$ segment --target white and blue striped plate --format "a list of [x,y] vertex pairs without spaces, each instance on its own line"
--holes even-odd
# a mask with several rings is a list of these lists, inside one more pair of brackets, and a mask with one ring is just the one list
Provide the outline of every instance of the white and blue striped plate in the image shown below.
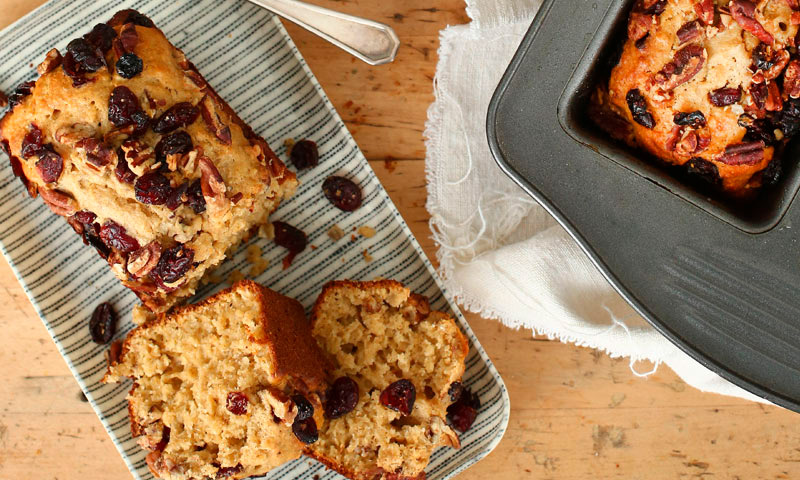
[[[35,78],[34,68],[53,45],[63,51],[69,40],[88,31],[94,24],[108,20],[119,9],[134,8],[150,16],[176,46],[180,47],[231,107],[285,159],[284,139],[310,138],[318,143],[322,160],[318,167],[299,173],[301,185],[296,195],[282,205],[273,217],[303,229],[316,249],[303,251],[286,272],[280,262],[286,251],[259,237],[250,242],[260,246],[271,267],[254,280],[297,299],[309,309],[325,282],[335,279],[369,280],[378,277],[397,279],[430,299],[434,308],[453,312],[471,343],[464,383],[479,394],[482,404],[476,424],[462,438],[462,449],[438,448],[426,472],[430,480],[448,479],[488,454],[499,443],[509,420],[509,400],[503,382],[461,314],[441,286],[433,268],[278,19],[243,0],[51,0],[0,33],[0,89],[8,93],[21,82]],[[125,398],[129,385],[100,385],[106,364],[103,347],[91,342],[87,323],[94,307],[102,301],[112,302],[121,319],[116,338],[121,339],[131,330],[130,313],[138,299],[122,286],[92,248],[85,246],[64,220],[52,215],[40,200],[29,200],[3,153],[0,192],[4,204],[0,216],[0,241],[3,252],[48,331],[135,478],[151,479],[142,451],[131,437]],[[358,183],[364,191],[364,205],[354,213],[343,213],[332,206],[321,193],[321,182],[331,174],[345,175]],[[317,462],[303,458],[271,471],[267,479],[341,478]],[[235,269],[248,272],[244,246],[217,271],[224,276]],[[376,228],[377,236],[350,241],[350,232],[364,224]],[[336,243],[325,232],[336,223],[349,235]],[[227,286],[219,285],[198,291],[198,299]],[[361,252],[366,249],[374,260],[366,262]]]

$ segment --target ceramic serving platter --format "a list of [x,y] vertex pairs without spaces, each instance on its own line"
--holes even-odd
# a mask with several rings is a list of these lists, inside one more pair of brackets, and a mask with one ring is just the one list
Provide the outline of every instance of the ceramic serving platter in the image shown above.
[[[430,299],[433,307],[451,312],[471,341],[464,383],[479,394],[482,405],[475,425],[463,436],[461,450],[441,448],[435,452],[426,473],[431,480],[449,479],[488,454],[499,443],[509,420],[509,399],[502,380],[448,294],[442,288],[434,270],[279,20],[265,11],[242,0],[52,0],[0,33],[0,89],[9,93],[18,83],[35,78],[35,66],[54,45],[63,52],[67,43],[123,8],[135,8],[151,17],[175,45],[182,49],[214,88],[254,130],[267,139],[281,158],[286,159],[284,140],[306,138],[317,141],[321,156],[320,165],[299,174],[301,185],[296,195],[281,206],[272,219],[285,221],[305,231],[315,249],[302,252],[287,271],[282,269],[281,260],[287,251],[260,237],[243,246],[217,272],[224,279],[234,270],[249,271],[245,250],[250,243],[258,245],[271,266],[254,280],[302,302],[308,310],[326,282],[335,279],[369,280],[378,277],[397,279]],[[125,398],[130,385],[100,385],[105,366],[105,349],[91,341],[87,322],[95,305],[110,301],[121,318],[116,339],[122,339],[133,327],[129,316],[138,299],[122,286],[92,249],[84,246],[64,220],[50,213],[40,199],[29,200],[21,183],[14,178],[7,158],[3,155],[0,171],[0,241],[2,251],[64,359],[135,478],[151,479],[142,451],[131,437]],[[359,184],[364,194],[364,205],[354,213],[340,212],[323,197],[320,184],[333,173],[349,177]],[[266,478],[283,479],[342,478],[311,459],[299,459],[270,472]],[[378,232],[374,237],[350,239],[351,231],[366,224]],[[325,233],[337,223],[348,235],[336,243]],[[225,283],[201,288],[195,301],[230,285]],[[366,250],[373,260],[368,262],[362,253]]]

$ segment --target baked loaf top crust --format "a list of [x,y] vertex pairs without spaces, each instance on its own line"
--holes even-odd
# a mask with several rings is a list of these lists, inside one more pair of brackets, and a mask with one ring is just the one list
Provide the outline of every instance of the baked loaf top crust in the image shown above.
[[[319,296],[312,313],[313,334],[321,348],[331,356],[335,364],[334,378],[348,377],[358,384],[358,399],[354,410],[338,418],[327,418],[320,430],[320,440],[307,448],[308,454],[349,478],[359,480],[424,478],[424,470],[434,449],[444,445],[459,448],[458,435],[446,424],[446,410],[450,402],[449,388],[464,374],[468,344],[454,320],[444,313],[431,311],[427,299],[413,293],[396,281],[385,280],[372,282],[337,281],[328,284]],[[408,415],[387,407],[380,399],[390,385],[403,380],[410,381],[416,392],[413,407]],[[333,401],[330,390],[326,402]]]
[[607,91],[599,91],[594,100],[627,121],[622,124],[600,113],[598,122],[617,136],[642,147],[667,163],[685,166],[690,173],[698,174],[733,194],[744,195],[765,184],[775,183],[782,170],[775,151],[800,128],[800,67],[795,48],[800,14],[797,0],[636,0],[629,21],[628,36],[618,65],[613,69]]
[[250,281],[243,281],[198,304],[177,308],[172,314],[164,315],[132,331],[125,340],[118,359],[113,359],[103,381],[116,382],[127,376],[135,381],[128,398],[132,433],[148,451],[148,464],[156,476],[167,479],[212,478],[242,478],[263,474],[282,463],[300,457],[304,444],[292,433],[298,410],[294,395],[303,395],[314,408],[314,423],[322,423],[322,409],[318,394],[324,392],[327,363],[311,335],[310,326],[299,303]]
[[125,285],[135,291],[149,309],[160,312],[192,294],[203,274],[223,261],[226,250],[240,242],[253,228],[268,223],[268,216],[297,186],[296,178],[257,135],[221,99],[186,58],[148,18],[130,9],[117,13],[109,23],[96,26],[89,34],[70,43],[64,55],[53,49],[38,69],[40,76],[35,83],[23,84],[10,98],[12,108],[0,122],[0,137],[11,159],[12,165],[32,196],[39,195],[54,212],[65,217],[86,242],[95,245]]

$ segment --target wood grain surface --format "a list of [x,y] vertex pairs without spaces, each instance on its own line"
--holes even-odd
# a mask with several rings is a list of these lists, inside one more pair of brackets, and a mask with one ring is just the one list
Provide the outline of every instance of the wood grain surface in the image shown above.
[[[531,478],[540,479],[800,479],[800,417],[785,410],[695,391],[665,367],[647,379],[633,377],[625,360],[613,360],[598,352],[536,338],[528,331],[513,331],[475,315],[468,315],[468,320],[508,385],[512,406],[510,425],[503,442],[492,454],[459,476],[459,480]],[[435,248],[430,238],[425,200],[423,128],[432,94],[439,31],[446,26],[468,22],[462,0],[313,0],[318,4],[393,24],[404,44],[395,64],[370,68],[321,40],[289,24],[290,33],[430,258],[435,259]],[[4,260],[0,264],[0,360],[3,375],[0,384],[0,479],[126,479],[131,477],[90,407],[82,400],[79,389]],[[44,2],[39,0],[0,0],[0,28]]]

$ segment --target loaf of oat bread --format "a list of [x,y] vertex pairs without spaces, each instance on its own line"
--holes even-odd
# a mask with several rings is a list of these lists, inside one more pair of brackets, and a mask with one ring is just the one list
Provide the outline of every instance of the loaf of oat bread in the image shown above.
[[96,25],[87,35],[70,42],[64,55],[53,49],[38,68],[39,79],[22,85],[9,97],[10,109],[0,121],[0,140],[9,156],[15,174],[22,180],[32,198],[38,194],[55,214],[65,217],[75,230],[106,259],[119,279],[153,311],[162,312],[193,293],[202,276],[223,261],[226,251],[263,224],[281,201],[293,193],[298,181],[270,149],[266,142],[252,131],[213,90],[180,50],[176,49],[148,17],[129,9],[117,13],[109,23]]
[[306,453],[353,480],[399,479],[424,478],[424,470],[434,449],[439,446],[460,447],[459,438],[446,419],[454,387],[460,387],[469,345],[454,320],[444,313],[432,311],[426,298],[412,293],[397,281],[383,280],[363,283],[344,281],[332,282],[324,288],[313,309],[312,318],[313,336],[335,364],[333,385],[327,392],[325,402],[325,422],[320,428],[319,441],[307,447]]
[[669,164],[679,166],[690,174],[704,179],[737,196],[745,195],[778,180],[782,170],[780,151],[785,142],[800,130],[800,59],[796,52],[800,5],[796,0],[636,0],[629,18],[628,35],[619,62],[612,71],[608,85],[597,92],[594,102],[604,108],[593,114],[599,124],[616,136],[642,148]]
[[117,382],[128,376],[134,383],[128,398],[132,433],[148,451],[147,462],[156,477],[167,479],[240,478],[263,474],[282,463],[299,457],[305,445],[316,440],[317,427],[322,421],[321,395],[325,392],[327,363],[311,335],[310,326],[299,303],[250,281],[243,281],[198,304],[176,308],[172,314],[163,314],[132,331],[125,340],[117,357],[112,359],[103,382]]

